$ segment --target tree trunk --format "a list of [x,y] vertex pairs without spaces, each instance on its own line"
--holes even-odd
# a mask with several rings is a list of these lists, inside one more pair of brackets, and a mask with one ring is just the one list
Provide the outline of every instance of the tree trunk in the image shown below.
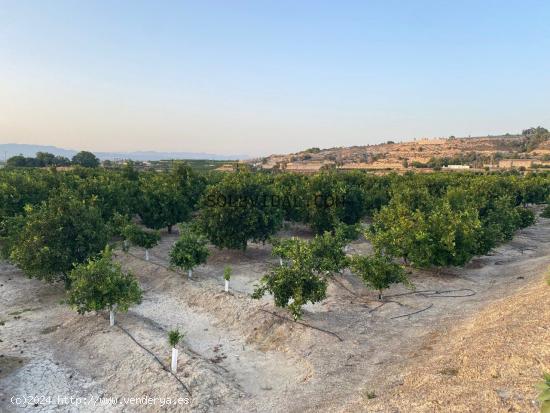
[[178,353],[178,349],[174,348],[172,348],[172,352],[171,371],[174,373],[178,372],[177,371],[177,365]]
[[114,326],[115,322],[115,312],[114,308],[111,308],[110,311],[110,325],[111,327]]
[[378,299],[381,300],[382,300],[382,290],[381,289],[379,290]]
[[172,225],[168,225],[167,230],[168,234],[172,234]]
[[225,280],[225,292],[228,292],[229,290],[229,281],[227,280]]
[[189,279],[192,278],[192,269],[189,269],[188,272],[188,277]]
[[148,249],[145,249],[145,260],[148,261],[149,261],[149,253]]
[[71,285],[71,281],[69,277],[66,273],[63,272],[62,274],[62,278],[64,283],[64,286],[66,290],[70,289]]
[[281,257],[279,257],[279,260],[280,266],[283,266],[283,261]]

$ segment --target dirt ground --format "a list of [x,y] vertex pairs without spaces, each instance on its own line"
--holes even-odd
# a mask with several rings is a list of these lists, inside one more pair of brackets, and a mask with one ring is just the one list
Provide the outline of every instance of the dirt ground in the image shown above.
[[[21,272],[7,263],[0,263],[0,412],[20,411],[22,406],[38,411],[122,411],[311,412],[323,411],[414,412],[445,411],[537,411],[533,386],[550,364],[549,343],[550,288],[541,281],[550,264],[550,219],[539,219],[537,224],[518,233],[511,242],[495,249],[490,255],[476,258],[464,269],[451,268],[441,272],[414,271],[410,276],[417,289],[414,293],[400,286],[390,289],[383,304],[348,272],[333,278],[325,302],[307,306],[302,325],[290,321],[286,312],[274,308],[269,297],[254,301],[248,296],[263,273],[279,261],[271,255],[269,245],[251,244],[246,252],[212,250],[207,264],[197,268],[192,277],[168,269],[168,252],[177,235],[163,234],[162,243],[151,251],[151,260],[145,263],[143,250],[132,248],[129,254],[117,251],[117,259],[138,277],[144,290],[144,301],[125,314],[117,314],[117,326],[110,328],[104,314],[80,316],[62,304],[63,287],[25,278]],[[165,369],[171,360],[166,332],[176,327],[187,334],[179,347],[180,354],[177,377]],[[232,265],[231,293],[223,292],[223,266]],[[362,253],[371,249],[365,239],[350,244],[349,253]],[[283,235],[310,236],[305,228],[295,227],[283,231]],[[155,403],[125,399],[153,397]]]

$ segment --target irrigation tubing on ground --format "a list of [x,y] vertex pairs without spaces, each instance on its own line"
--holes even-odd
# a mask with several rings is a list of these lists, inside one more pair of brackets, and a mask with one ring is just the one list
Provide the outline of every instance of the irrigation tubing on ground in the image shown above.
[[[464,288],[462,289],[440,290],[420,290],[403,293],[389,295],[385,295],[385,297],[396,297],[416,294],[421,295],[428,297],[443,298],[459,298],[468,297],[476,295],[476,291],[468,288]],[[459,292],[465,292],[464,294],[452,295],[447,295],[450,293],[456,293]]]
[[344,341],[339,335],[331,331],[318,327],[302,322],[297,320],[293,320],[291,319],[271,311],[261,308],[259,310],[267,313],[284,320],[289,322],[296,323],[309,328],[328,334],[333,336],[337,338],[340,342]]
[[422,309],[414,312],[401,315],[392,317],[389,319],[396,319],[406,317],[420,313],[429,309],[434,306],[432,302],[430,305],[425,308]]
[[180,378],[164,365],[160,359],[150,350],[140,343],[124,328],[118,324],[114,324],[132,339],[137,345],[148,353],[155,359],[164,370],[169,372],[181,385],[187,392],[191,397],[192,395],[191,391]]

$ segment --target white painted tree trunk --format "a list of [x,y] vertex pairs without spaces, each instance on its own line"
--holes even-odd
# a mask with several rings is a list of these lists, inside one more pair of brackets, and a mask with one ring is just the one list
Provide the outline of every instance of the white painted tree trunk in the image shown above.
[[229,290],[229,281],[227,280],[225,280],[225,292],[228,292]]
[[281,257],[279,257],[279,260],[280,266],[283,266],[283,261]]
[[128,249],[128,240],[124,240],[123,243],[124,248],[125,250]]
[[192,278],[192,269],[189,269],[188,272],[188,278]]
[[110,326],[114,326],[115,322],[115,312],[114,308],[111,308],[110,311]]
[[145,260],[148,261],[149,261],[149,253],[148,249],[145,249]]
[[172,348],[172,356],[171,367],[171,371],[175,373],[177,372],[177,365],[178,353],[178,349],[174,348]]

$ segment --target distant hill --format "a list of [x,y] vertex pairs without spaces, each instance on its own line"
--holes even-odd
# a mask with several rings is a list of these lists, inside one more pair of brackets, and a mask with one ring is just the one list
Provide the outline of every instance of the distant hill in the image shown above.
[[[100,160],[131,159],[137,161],[154,161],[170,159],[197,159],[220,160],[230,160],[247,159],[248,155],[223,155],[204,153],[182,152],[167,152],[145,151],[136,151],[132,152],[93,152]],[[71,158],[79,151],[43,145],[18,144],[10,143],[8,144],[0,144],[0,159],[9,158],[16,155],[22,155],[28,157],[34,157],[37,152],[48,152],[58,156],[63,156]]]
[[543,128],[544,133],[538,135],[534,134],[526,135],[521,134],[459,138],[453,136],[448,138],[416,139],[411,141],[397,142],[389,141],[380,144],[348,147],[336,147],[323,149],[313,148],[291,154],[275,154],[259,159],[249,160],[249,162],[264,169],[270,169],[274,168],[304,172],[317,170],[331,165],[351,169],[406,169],[411,166],[416,167],[426,167],[430,165],[445,164],[463,164],[481,167],[487,164],[494,164],[498,159],[507,158],[545,159],[550,157],[550,134]]

